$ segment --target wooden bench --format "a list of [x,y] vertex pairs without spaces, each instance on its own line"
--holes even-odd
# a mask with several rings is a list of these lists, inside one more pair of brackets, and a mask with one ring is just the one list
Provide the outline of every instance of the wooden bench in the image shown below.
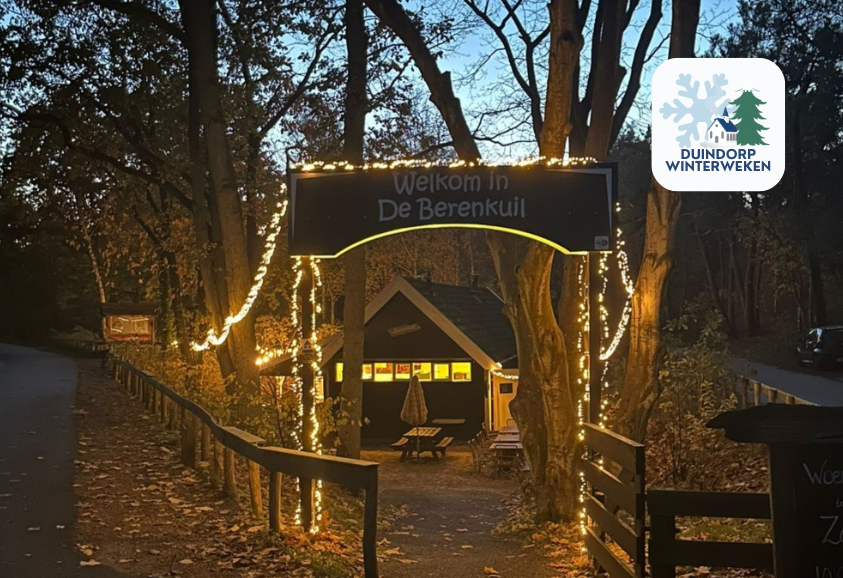
[[453,442],[454,438],[452,437],[443,437],[434,447],[434,455],[435,457],[438,451],[444,457],[447,447]]
[[405,450],[405,446],[407,445],[409,441],[406,437],[402,437],[400,440],[392,444],[391,445],[392,448],[396,450]]

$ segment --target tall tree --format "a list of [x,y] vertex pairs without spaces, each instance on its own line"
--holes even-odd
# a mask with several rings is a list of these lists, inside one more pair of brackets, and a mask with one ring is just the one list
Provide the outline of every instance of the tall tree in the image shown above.
[[[355,459],[360,458],[363,392],[362,371],[364,351],[366,289],[366,247],[358,247],[348,252],[343,258],[345,272],[343,318],[343,379],[340,399],[342,413],[341,424],[338,428],[340,441],[338,454]],[[368,107],[367,96],[367,71],[368,41],[365,21],[363,0],[346,0],[345,22],[348,65],[345,105],[343,156],[354,165],[362,165],[364,154],[365,119]]]
[[[659,369],[665,354],[660,334],[663,322],[662,301],[668,276],[673,264],[673,251],[681,201],[680,194],[666,189],[653,179],[647,196],[644,253],[635,286],[629,330],[629,351],[616,428],[622,434],[638,441],[644,440],[650,415],[659,395]],[[693,58],[701,0],[673,0],[669,58]]]

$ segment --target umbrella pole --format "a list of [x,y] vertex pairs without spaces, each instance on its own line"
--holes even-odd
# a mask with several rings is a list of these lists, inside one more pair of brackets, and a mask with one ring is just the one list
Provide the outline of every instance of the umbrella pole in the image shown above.
[[419,426],[416,426],[416,435],[417,455],[417,463],[421,462],[420,461],[420,449],[419,430]]

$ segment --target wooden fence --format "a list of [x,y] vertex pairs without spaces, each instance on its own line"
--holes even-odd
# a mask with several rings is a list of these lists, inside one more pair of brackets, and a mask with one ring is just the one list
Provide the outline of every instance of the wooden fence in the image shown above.
[[[585,510],[590,522],[586,527],[585,543],[589,552],[611,578],[642,578],[645,574],[645,446],[602,428],[585,423],[585,443],[588,450],[583,462],[583,471],[589,490],[585,496]],[[631,564],[617,556],[605,539],[607,536],[630,557]]]
[[211,473],[215,482],[220,483],[230,496],[236,497],[235,458],[239,455],[248,462],[251,511],[258,518],[263,518],[263,511],[260,466],[269,471],[269,529],[276,532],[280,530],[281,494],[281,473],[297,477],[301,487],[313,489],[316,480],[334,483],[347,488],[365,490],[363,533],[364,574],[366,578],[378,578],[376,548],[378,480],[378,463],[322,455],[262,445],[264,440],[238,428],[222,426],[201,406],[179,395],[147,373],[122,360],[111,359],[114,379],[123,385],[130,394],[142,401],[147,410],[157,415],[172,429],[178,429],[181,434],[181,459],[186,466],[195,467],[198,453],[202,460],[211,462]]
[[647,501],[650,518],[649,560],[652,578],[676,578],[676,566],[751,568],[766,570],[773,570],[773,555],[772,544],[680,540],[676,538],[676,517],[706,517],[770,519],[770,499],[768,494],[706,492],[666,490],[648,490]]
[[745,376],[739,375],[738,378],[736,391],[741,408],[745,408],[762,405],[766,403],[777,403],[794,404],[815,405],[815,404],[752,379]]
[[109,344],[105,342],[99,341],[64,338],[55,338],[54,340],[58,345],[60,347],[77,351],[97,354],[107,352],[109,349]]

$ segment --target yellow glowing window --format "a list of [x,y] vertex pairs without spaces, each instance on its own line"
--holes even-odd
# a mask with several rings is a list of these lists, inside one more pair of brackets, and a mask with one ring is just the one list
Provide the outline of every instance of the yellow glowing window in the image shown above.
[[343,380],[343,364],[342,362],[338,362],[337,361],[335,370],[336,378],[336,382],[342,382]]
[[433,367],[434,367],[434,380],[450,380],[450,365],[446,363],[441,364],[436,362]]
[[451,364],[452,368],[452,381],[471,381],[471,362],[455,362]]
[[362,380],[371,380],[373,376],[373,369],[372,364],[363,364],[362,369]]
[[393,363],[374,363],[374,381],[379,382],[386,382],[393,381]]
[[395,380],[409,380],[411,376],[410,369],[411,371],[411,363],[396,363],[395,366]]
[[432,378],[432,363],[413,363],[413,369],[412,371],[414,375],[417,375],[420,381],[430,381]]

